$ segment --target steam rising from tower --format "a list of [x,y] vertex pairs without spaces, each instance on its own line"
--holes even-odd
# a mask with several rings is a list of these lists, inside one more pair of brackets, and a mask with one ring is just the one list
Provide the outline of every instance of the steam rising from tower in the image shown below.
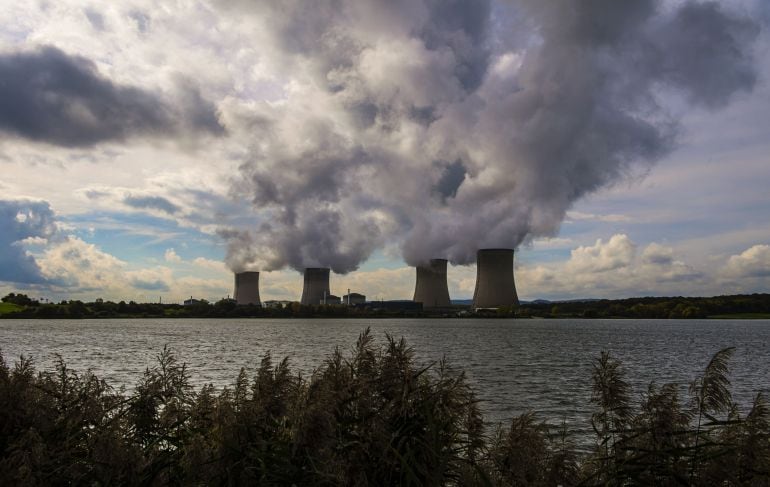
[[425,308],[449,306],[451,304],[447,282],[447,259],[431,259],[428,266],[417,266],[416,271],[416,281],[414,297],[414,302],[421,302]]
[[317,305],[323,302],[324,297],[330,295],[329,278],[330,272],[330,268],[306,268],[304,272],[304,285],[301,300],[301,304],[306,305]]
[[375,0],[326,0],[317,15],[308,13],[304,2],[228,2],[244,21],[254,21],[266,44],[266,67],[275,66],[286,86],[280,103],[258,103],[231,115],[233,130],[254,135],[233,187],[237,197],[253,204],[257,214],[253,226],[219,231],[228,242],[227,264],[234,270],[251,266],[264,270],[328,267],[338,274],[354,271],[378,249],[397,243],[407,264],[418,265],[438,255],[457,265],[471,264],[479,248],[515,248],[531,237],[556,235],[568,209],[579,199],[638,172],[668,155],[678,144],[680,115],[690,106],[716,110],[726,106],[736,93],[753,90],[758,74],[752,47],[762,26],[727,1],[595,0],[569,3],[534,0],[414,0],[390,2]]
[[503,306],[513,306],[519,303],[514,283],[513,262],[514,253],[513,249],[480,249],[477,253],[477,278],[473,301],[473,308],[497,308]]
[[261,305],[259,290],[259,272],[254,272],[251,271],[247,272],[235,273],[235,283],[234,296],[237,304],[242,305]]

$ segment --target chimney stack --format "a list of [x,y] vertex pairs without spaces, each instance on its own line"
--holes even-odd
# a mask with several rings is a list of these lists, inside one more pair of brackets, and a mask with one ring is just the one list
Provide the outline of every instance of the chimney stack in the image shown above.
[[513,267],[514,249],[480,249],[477,253],[477,278],[473,301],[473,308],[498,308],[504,306],[515,306],[519,303],[515,287]]
[[448,290],[447,279],[447,259],[431,259],[427,266],[417,266],[416,271],[416,283],[413,301],[423,303],[423,308],[444,307],[450,306],[451,302]]
[[325,297],[330,295],[329,280],[330,268],[306,268],[304,274],[304,285],[301,300],[301,304],[306,305],[319,305],[323,301]]
[[235,284],[234,297],[238,305],[256,305],[261,306],[259,291],[259,272],[248,271],[235,274]]

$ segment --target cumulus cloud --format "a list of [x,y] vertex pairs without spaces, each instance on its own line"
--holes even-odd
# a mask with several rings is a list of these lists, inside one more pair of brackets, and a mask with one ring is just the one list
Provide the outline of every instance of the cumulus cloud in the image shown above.
[[167,267],[159,266],[158,267],[126,272],[125,276],[128,280],[128,283],[133,287],[140,290],[165,292],[170,290],[170,285],[173,280],[173,271]]
[[[67,235],[48,202],[27,200],[0,200],[0,287],[11,290],[15,287],[29,288],[70,299],[92,299],[99,296],[111,299],[134,299],[138,293],[150,292],[163,294],[171,300],[192,294],[218,299],[231,291],[231,277],[222,263],[200,257],[186,262],[170,247],[164,254],[165,260],[179,268],[179,277],[170,267],[162,266],[139,268],[74,235]],[[209,278],[194,278],[184,274],[195,268],[206,268]]]
[[63,241],[46,249],[38,260],[43,275],[51,282],[74,293],[91,291],[100,293],[114,291],[122,280],[127,263],[76,237],[70,236]]
[[223,262],[218,260],[214,260],[201,257],[198,257],[192,260],[192,262],[195,266],[219,272],[223,272],[227,270]]
[[[187,81],[179,81],[177,93],[166,95],[142,88],[117,84],[100,74],[93,63],[82,56],[70,55],[52,46],[44,46],[32,51],[8,52],[0,54],[0,128],[5,134],[40,142],[69,147],[90,146],[105,141],[122,141],[131,137],[169,138],[194,133],[222,134],[224,130],[218,120],[215,107],[203,98],[195,85]],[[88,17],[96,25],[102,19],[95,14]]]
[[395,2],[386,7],[374,0],[331,0],[318,2],[309,16],[303,2],[226,2],[229,10],[257,26],[269,51],[263,60],[285,84],[280,101],[253,104],[250,117],[224,115],[229,120],[249,120],[255,137],[234,184],[234,195],[251,200],[261,221],[252,229],[234,227],[220,233],[230,244],[227,262],[235,270],[252,267],[264,270],[325,266],[343,274],[353,270],[377,248],[398,243],[409,265],[440,257],[459,265],[473,262],[478,247],[516,247],[527,238],[555,235],[570,206],[581,197],[624,178],[635,166],[652,164],[675,148],[679,131],[677,117],[666,109],[661,97],[676,96],[691,106],[710,110],[725,106],[736,93],[751,90],[757,78],[751,48],[759,26],[719,3],[687,1],[663,7],[656,0],[600,0],[569,5],[527,0],[500,5],[484,0]]
[[[681,294],[683,282],[687,282],[691,289],[707,289],[707,284],[711,282],[704,273],[677,258],[673,248],[653,242],[641,249],[626,234],[616,234],[606,241],[599,239],[594,245],[578,247],[572,250],[568,260],[546,264],[518,266],[516,270],[517,287],[523,295],[531,297],[550,296],[583,298],[614,297],[625,297],[641,295],[660,295]],[[714,292],[713,287],[706,292]]]
[[[136,296],[163,295],[166,302],[182,299],[191,295],[213,299],[221,298],[231,291],[232,283],[229,275],[205,278],[184,275],[184,268],[179,276],[172,268],[162,265],[143,268],[133,268],[126,262],[104,251],[95,245],[73,236],[68,237],[46,248],[37,260],[47,283],[38,289],[70,298],[94,299],[96,297],[118,300],[141,299]],[[181,259],[171,248],[165,252],[166,261],[184,266],[190,263]]]
[[611,237],[609,241],[605,243],[599,238],[593,246],[582,246],[572,250],[570,259],[567,265],[572,272],[577,273],[599,273],[618,269],[628,267],[631,263],[636,253],[636,246],[627,235],[622,234],[618,234]]
[[652,265],[670,265],[674,262],[673,249],[656,243],[652,243],[644,249],[641,257],[643,262]]
[[763,244],[759,244],[753,246],[739,254],[730,256],[723,271],[726,276],[733,278],[770,278],[770,245]]
[[44,284],[48,278],[43,274],[37,261],[25,248],[25,244],[34,243],[45,243],[58,234],[58,230],[55,219],[55,215],[49,204],[43,201],[21,200],[0,200],[0,281],[6,281],[23,284]]
[[181,257],[177,254],[173,248],[170,248],[165,250],[164,257],[165,261],[173,263],[178,263],[182,261]]

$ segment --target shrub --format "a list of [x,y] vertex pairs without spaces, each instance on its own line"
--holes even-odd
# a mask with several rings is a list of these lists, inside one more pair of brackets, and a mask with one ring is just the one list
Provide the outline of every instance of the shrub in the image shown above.
[[729,396],[728,363],[732,348],[718,352],[690,388],[690,402],[680,402],[677,385],[651,385],[637,408],[633,407],[622,364],[605,352],[594,362],[592,403],[597,407],[591,421],[597,436],[594,450],[578,454],[565,428],[553,428],[529,411],[487,433],[477,401],[462,372],[452,370],[444,361],[425,367],[418,366],[406,341],[387,336],[384,345],[376,345],[367,329],[348,355],[337,350],[308,378],[295,374],[286,359],[276,363],[267,353],[252,377],[243,369],[232,385],[217,392],[211,385],[194,390],[186,366],[164,347],[154,367],[147,369],[132,392],[113,389],[89,372],[77,374],[59,358],[53,370],[35,374],[32,361],[23,357],[12,369],[0,358],[0,485],[486,485],[767,485],[770,481],[770,411],[762,395],[757,395],[751,411],[743,418]]

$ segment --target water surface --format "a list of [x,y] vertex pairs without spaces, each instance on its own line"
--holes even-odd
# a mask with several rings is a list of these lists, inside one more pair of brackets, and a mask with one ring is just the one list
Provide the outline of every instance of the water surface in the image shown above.
[[194,384],[231,385],[241,367],[254,368],[268,350],[276,358],[289,357],[294,369],[309,375],[337,347],[348,352],[363,329],[370,326],[378,343],[384,343],[386,333],[407,339],[422,364],[446,357],[450,365],[465,370],[480,399],[487,420],[498,422],[531,409],[554,424],[565,420],[570,430],[584,433],[589,429],[591,361],[605,349],[623,361],[637,401],[652,380],[661,385],[669,381],[686,385],[704,368],[714,352],[731,345],[737,348],[732,361],[732,389],[736,400],[746,409],[757,392],[770,393],[770,320],[493,320],[471,319],[241,319],[129,319],[121,320],[0,320],[0,346],[7,362],[15,362],[21,354],[33,357],[39,369],[50,367],[59,353],[70,367],[80,371],[89,368],[112,384],[132,387],[166,344],[189,366]]

